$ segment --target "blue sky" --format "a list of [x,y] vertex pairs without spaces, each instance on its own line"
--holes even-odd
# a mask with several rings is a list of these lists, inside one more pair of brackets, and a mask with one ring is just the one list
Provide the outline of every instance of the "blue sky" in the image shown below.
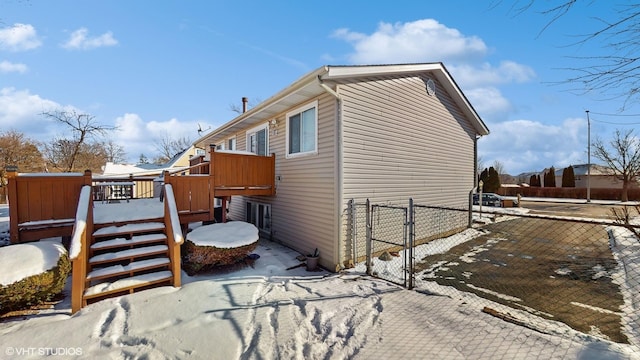
[[[574,47],[578,35],[589,33],[601,26],[594,17],[616,15],[614,2],[585,2],[541,33],[549,18],[538,14],[539,7],[517,16],[512,10],[513,1],[398,1],[384,2],[358,1],[163,1],[88,1],[0,0],[0,131],[15,129],[35,140],[44,141],[64,134],[63,129],[39,114],[57,108],[74,109],[95,116],[98,123],[120,127],[111,137],[125,147],[130,162],[135,162],[142,152],[151,159],[157,152],[153,143],[166,136],[198,139],[198,123],[204,129],[218,127],[236,116],[230,105],[240,106],[243,95],[255,103],[266,99],[306,73],[323,65],[443,62],[492,132],[479,142],[479,152],[485,166],[499,160],[510,174],[587,162],[587,109],[591,111],[592,136],[607,139],[615,128],[627,130],[630,126],[610,123],[632,123],[635,117],[599,115],[619,113],[623,101],[600,93],[573,94],[566,85],[556,85],[573,74],[561,69],[580,65],[574,57],[599,55],[606,51],[599,40]],[[640,114],[639,106],[628,106],[622,114]]]

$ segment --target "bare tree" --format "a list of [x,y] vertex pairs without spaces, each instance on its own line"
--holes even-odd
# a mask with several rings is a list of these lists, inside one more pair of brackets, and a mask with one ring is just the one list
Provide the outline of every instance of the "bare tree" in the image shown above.
[[485,168],[485,160],[483,156],[479,156],[479,154],[476,159],[476,166],[477,176],[480,176],[480,174]]
[[42,115],[50,119],[52,119],[68,127],[72,135],[71,139],[65,138],[59,138],[55,139],[45,147],[45,154],[50,161],[57,167],[66,172],[70,172],[76,169],[76,161],[83,145],[90,139],[92,139],[99,135],[103,135],[110,131],[115,129],[115,127],[99,124],[96,121],[94,116],[87,114],[79,113],[75,111],[56,110],[49,112],[44,112]]
[[[572,71],[575,75],[569,77],[560,83],[577,85],[577,88],[571,89],[580,93],[587,93],[593,91],[598,91],[613,98],[623,98],[622,111],[627,105],[640,101],[640,57],[638,53],[637,35],[640,31],[640,3],[627,3],[623,5],[617,5],[612,2],[611,7],[616,6],[614,18],[608,19],[602,18],[601,14],[595,13],[585,21],[595,21],[599,23],[597,30],[589,33],[577,35],[568,46],[579,46],[588,42],[599,41],[605,51],[606,55],[597,55],[573,56],[579,65],[575,67],[564,69]],[[550,19],[539,33],[547,31],[551,26],[579,4],[593,5],[593,1],[580,2],[576,0],[552,0],[543,2],[532,0],[514,0],[509,11],[518,15],[531,11],[537,12]],[[494,8],[505,1],[497,0],[493,4]],[[538,3],[544,3],[543,8],[535,8]]]
[[505,173],[503,163],[498,160],[494,160],[492,167],[493,165],[493,167],[499,175],[501,175]]
[[110,139],[102,143],[106,156],[106,162],[119,163],[126,161],[126,153],[123,146],[116,143],[111,139]]
[[593,155],[605,163],[615,177],[622,181],[622,190],[621,201],[628,201],[628,188],[632,183],[637,181],[640,174],[640,139],[633,135],[633,130],[629,130],[624,133],[617,129],[614,136],[608,143],[604,143],[601,139],[596,139],[593,145]]
[[163,137],[156,140],[154,144],[158,152],[158,156],[154,158],[154,163],[160,164],[165,163],[169,161],[176,155],[182,152],[187,149],[192,145],[192,141],[187,137],[177,138],[173,138],[166,132]]
[[630,206],[626,206],[619,208],[614,207],[610,209],[613,216],[615,222],[623,226],[634,234],[637,240],[640,241],[640,228],[636,225],[631,224],[632,220],[640,214],[640,205],[635,205],[631,207],[636,211],[633,212],[629,210]]

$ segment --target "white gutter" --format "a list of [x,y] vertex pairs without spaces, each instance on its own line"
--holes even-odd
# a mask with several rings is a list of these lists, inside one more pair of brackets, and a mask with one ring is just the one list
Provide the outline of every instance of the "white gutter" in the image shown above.
[[268,109],[272,106],[277,104],[282,99],[292,94],[308,85],[314,81],[320,76],[327,73],[329,70],[329,66],[324,66],[312,71],[274,95],[230,121],[217,128],[208,134],[194,141],[194,145],[203,142],[207,139],[213,137],[217,134],[222,132],[239,124],[257,114]]

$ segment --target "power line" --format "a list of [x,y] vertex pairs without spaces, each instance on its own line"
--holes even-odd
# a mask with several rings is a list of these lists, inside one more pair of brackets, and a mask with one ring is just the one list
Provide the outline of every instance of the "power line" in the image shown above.
[[591,121],[608,124],[615,125],[640,125],[640,122],[633,123],[629,123],[611,122],[599,120],[592,118],[591,117]]
[[591,114],[601,115],[605,116],[622,117],[640,117],[640,114],[619,114],[605,113],[591,112]]

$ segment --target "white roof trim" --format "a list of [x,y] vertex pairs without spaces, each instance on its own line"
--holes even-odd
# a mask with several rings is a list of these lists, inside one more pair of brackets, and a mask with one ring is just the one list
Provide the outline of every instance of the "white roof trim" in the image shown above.
[[234,133],[237,125],[246,122],[250,125],[265,121],[282,112],[283,104],[298,97],[312,98],[326,92],[317,80],[327,81],[363,77],[422,73],[423,72],[433,72],[438,81],[442,84],[474,126],[478,135],[489,135],[489,130],[453,79],[442,63],[425,63],[421,64],[372,65],[356,66],[323,66],[306,74],[287,87],[251,109],[195,141],[194,145],[204,147],[218,142]]

